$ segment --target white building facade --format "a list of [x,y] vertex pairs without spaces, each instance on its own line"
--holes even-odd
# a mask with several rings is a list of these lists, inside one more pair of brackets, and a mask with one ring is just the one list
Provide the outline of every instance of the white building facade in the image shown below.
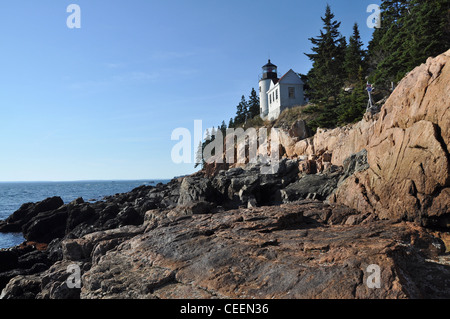
[[305,104],[304,93],[304,84],[299,75],[291,69],[279,79],[277,75],[277,67],[269,61],[270,62],[263,67],[263,75],[259,83],[261,118],[265,120],[276,120],[284,110],[296,106],[300,106]]

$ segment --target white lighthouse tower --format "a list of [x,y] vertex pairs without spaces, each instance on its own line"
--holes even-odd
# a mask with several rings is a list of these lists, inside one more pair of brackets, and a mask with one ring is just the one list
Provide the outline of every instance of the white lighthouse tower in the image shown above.
[[260,101],[261,113],[261,118],[266,119],[269,113],[269,98],[267,94],[270,88],[272,81],[274,84],[278,81],[277,66],[271,63],[270,58],[267,64],[262,67],[263,71],[262,77],[259,82]]

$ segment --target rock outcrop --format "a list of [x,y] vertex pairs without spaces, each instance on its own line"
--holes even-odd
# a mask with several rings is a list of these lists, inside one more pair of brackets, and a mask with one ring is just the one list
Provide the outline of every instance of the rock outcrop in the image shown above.
[[435,58],[429,58],[426,63],[413,70],[402,80],[381,109],[380,113],[373,115],[369,113],[358,123],[331,130],[319,130],[315,136],[298,142],[284,134],[281,142],[289,158],[306,158],[305,172],[321,171],[332,165],[342,166],[346,158],[363,150],[367,150],[368,170],[359,172],[341,184],[330,200],[356,209],[361,212],[376,212],[380,218],[415,221],[430,227],[448,227],[450,223],[450,157],[449,152],[450,130],[450,50]]
[[[331,206],[315,201],[308,201],[269,207],[232,210],[216,214],[197,215],[175,219],[163,214],[158,221],[150,219],[140,227],[132,226],[89,234],[77,239],[67,239],[62,242],[63,258],[41,274],[14,277],[3,291],[3,298],[131,298],[135,299],[146,298],[434,298],[449,297],[450,267],[431,262],[445,249],[442,242],[421,228],[409,223],[395,223],[388,221],[368,222],[353,226],[346,225],[358,213],[345,207]],[[80,289],[68,289],[66,284],[69,274],[67,267],[74,264],[82,269],[82,285]],[[382,287],[372,290],[367,284],[370,274],[367,267],[373,264],[380,266]]]
[[450,224],[450,157],[449,152],[450,130],[450,50],[436,58],[431,58],[424,64],[416,68],[403,79],[382,108],[378,118],[373,124],[373,132],[366,147],[369,168],[363,172],[359,172],[344,182],[336,192],[334,201],[366,212],[371,211],[375,212],[382,218],[416,221],[425,226],[446,227]]
[[53,197],[37,203],[27,203],[22,205],[15,213],[5,220],[0,222],[0,232],[10,232],[12,233],[17,232],[22,232],[22,229],[25,224],[26,223],[39,214],[55,210],[62,206],[64,204],[63,200],[59,197]]
[[[65,205],[57,196],[38,203],[25,204],[5,221],[0,221],[0,232],[21,231],[27,240],[23,245],[0,251],[0,282],[1,298],[10,299],[24,298],[53,299],[88,298],[450,298],[450,260],[449,256],[450,204],[449,107],[450,51],[412,71],[399,85],[377,115],[367,114],[360,123],[333,130],[320,130],[313,138],[300,121],[282,135],[282,149],[285,156],[274,170],[268,170],[267,164],[259,162],[231,168],[219,165],[186,177],[174,179],[167,184],[139,187],[128,193],[105,197],[102,201],[85,203],[81,198]],[[82,288],[70,288],[67,284],[71,267],[77,267],[82,275]],[[380,270],[380,286],[375,288],[369,284],[373,265]]]

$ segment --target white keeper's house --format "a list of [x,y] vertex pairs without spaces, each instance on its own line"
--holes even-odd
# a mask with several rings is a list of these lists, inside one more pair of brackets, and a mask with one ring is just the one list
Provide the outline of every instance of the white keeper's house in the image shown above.
[[278,78],[277,67],[269,60],[267,64],[262,67],[263,71],[262,76],[259,82],[260,102],[260,106],[261,118],[265,120],[273,120],[277,119],[283,110],[296,106],[300,106],[305,103],[303,86],[304,88],[304,84],[299,75],[291,69],[284,75],[280,78]]

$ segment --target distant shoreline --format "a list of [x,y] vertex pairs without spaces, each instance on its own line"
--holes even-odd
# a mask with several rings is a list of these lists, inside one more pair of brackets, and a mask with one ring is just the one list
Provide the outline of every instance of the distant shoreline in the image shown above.
[[56,181],[0,181],[0,184],[6,184],[11,183],[9,184],[18,183],[67,183],[98,182],[148,182],[169,181],[177,177],[171,177],[173,178],[169,178],[163,179],[165,178],[157,179],[114,179],[108,180],[110,179],[104,180],[78,180]]

